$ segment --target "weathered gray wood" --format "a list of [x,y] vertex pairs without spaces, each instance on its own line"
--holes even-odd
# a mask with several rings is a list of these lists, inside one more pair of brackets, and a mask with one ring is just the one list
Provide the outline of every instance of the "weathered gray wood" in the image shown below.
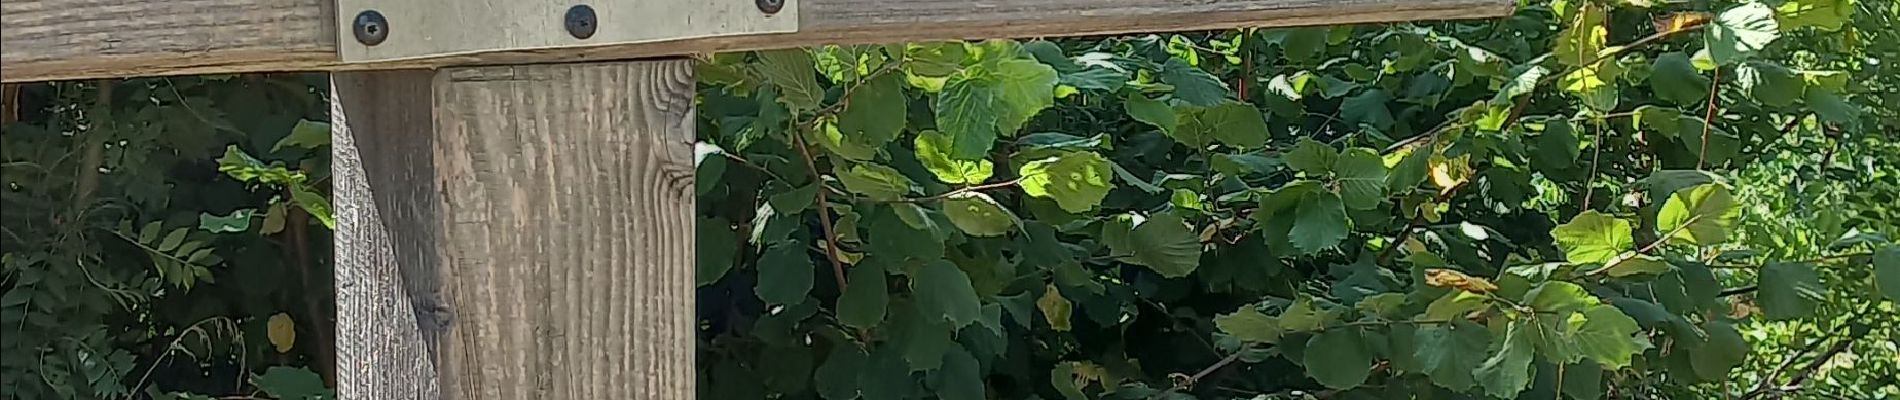
[[690,60],[458,68],[434,72],[336,73],[335,160],[338,212],[339,390],[345,399],[683,399],[693,397],[693,85]]
[[[494,53],[375,64],[339,64],[331,0],[0,0],[0,80],[8,82],[132,76],[302,70],[359,70],[614,60],[738,50],[930,40],[1068,36],[1143,32],[1477,18],[1508,15],[1514,0],[799,0],[799,33],[707,38],[595,47]],[[402,34],[401,25],[391,32]]]

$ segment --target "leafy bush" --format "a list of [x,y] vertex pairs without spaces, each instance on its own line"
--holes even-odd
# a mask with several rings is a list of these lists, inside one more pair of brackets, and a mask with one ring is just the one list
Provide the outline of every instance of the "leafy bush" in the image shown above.
[[151,79],[9,86],[3,142],[4,217],[0,219],[0,275],[5,291],[1,297],[0,396],[9,399],[208,398],[203,395],[262,395],[296,399],[328,396],[318,371],[328,374],[332,356],[329,212],[327,202],[328,128],[325,121],[322,81],[305,75]]
[[[719,55],[702,64],[699,109],[699,389],[710,399],[1677,398],[1885,398],[1898,396],[1900,251],[1885,235],[1900,231],[1900,139],[1895,133],[1900,7],[1886,0],[1765,0],[1739,3],[1559,2],[1523,4],[1511,18],[1454,23],[1324,27],[1072,39],[836,47]],[[327,398],[333,362],[327,148],[322,81],[310,76],[264,74],[8,86],[1,143],[0,398]]]
[[1880,57],[1895,53],[1892,3],[1797,0],[1716,5],[1582,2],[1525,3],[1511,18],[1476,23],[1325,27],[1037,41],[846,46],[719,55],[700,68],[700,391],[703,398],[947,399],[1436,398],[1724,398],[1786,395],[1865,398],[1900,395],[1891,375],[1899,250],[1881,234],[1896,232],[1893,76]]

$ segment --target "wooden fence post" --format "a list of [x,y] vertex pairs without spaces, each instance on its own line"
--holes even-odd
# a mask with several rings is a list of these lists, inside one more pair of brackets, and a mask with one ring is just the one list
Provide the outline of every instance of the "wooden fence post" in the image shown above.
[[334,193],[337,211],[338,385],[342,399],[685,399],[694,396],[693,78],[690,60],[672,60],[455,68],[433,71],[346,72],[333,74]]

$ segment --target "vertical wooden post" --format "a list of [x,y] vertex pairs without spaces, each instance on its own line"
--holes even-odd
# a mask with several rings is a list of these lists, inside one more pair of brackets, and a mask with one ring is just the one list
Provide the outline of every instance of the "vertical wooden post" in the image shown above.
[[693,79],[689,60],[457,68],[434,71],[353,72],[333,74],[335,200],[337,204],[338,390],[342,399],[686,399],[693,396]]

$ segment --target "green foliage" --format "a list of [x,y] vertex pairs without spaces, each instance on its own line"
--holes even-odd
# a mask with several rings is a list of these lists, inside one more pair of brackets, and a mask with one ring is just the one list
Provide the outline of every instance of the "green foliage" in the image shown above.
[[[1808,340],[1841,341],[1828,330],[1893,327],[1891,313],[1893,253],[1883,233],[1900,232],[1893,130],[1890,66],[1863,61],[1874,55],[1900,55],[1890,4],[1804,1],[1731,3],[1563,2],[1522,4],[1511,18],[1480,23],[1406,24],[1172,34],[1051,41],[840,46],[719,58],[709,69],[759,72],[701,87],[701,141],[758,164],[700,176],[720,186],[700,197],[701,228],[773,235],[711,235],[739,253],[703,269],[701,315],[702,376],[711,383],[757,374],[810,376],[814,384],[794,390],[765,389],[764,397],[845,399],[968,398],[1006,399],[1299,398],[1296,392],[1331,398],[1730,398],[1785,384],[1794,372],[1771,372],[1787,352],[1796,365],[1828,361]],[[1842,381],[1807,380],[1806,391],[1876,397],[1900,392],[1880,371],[1899,371],[1892,362],[1861,357],[1854,368],[1825,368]],[[817,357],[815,371],[752,361],[787,348]],[[795,283],[802,288],[764,302],[751,296],[705,297]],[[1853,354],[1879,353],[1879,334],[1847,340]],[[813,93],[775,116],[771,93]]]
[[321,375],[332,371],[330,255],[332,217],[327,192],[330,131],[319,76],[267,75],[9,85],[3,104],[8,118],[0,135],[0,208],[0,326],[0,399],[94,399],[333,398]]

